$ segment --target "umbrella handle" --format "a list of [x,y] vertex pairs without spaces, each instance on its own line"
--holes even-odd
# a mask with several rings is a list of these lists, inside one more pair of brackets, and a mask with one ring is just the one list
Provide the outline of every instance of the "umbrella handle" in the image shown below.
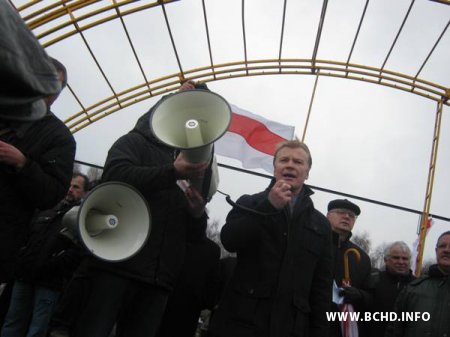
[[358,263],[359,262],[361,258],[360,253],[356,248],[348,248],[344,253],[344,277],[343,284],[348,286],[349,284],[350,286],[350,278],[349,263],[349,259],[348,255],[352,252],[355,256]]

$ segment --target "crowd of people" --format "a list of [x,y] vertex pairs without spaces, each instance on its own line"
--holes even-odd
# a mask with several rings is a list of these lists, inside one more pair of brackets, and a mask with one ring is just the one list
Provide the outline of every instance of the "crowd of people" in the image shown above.
[[[0,96],[0,284],[0,337],[175,337],[191,337],[195,335],[202,310],[210,309],[209,326],[202,332],[209,337],[379,337],[450,336],[450,231],[444,232],[436,243],[436,262],[424,277],[415,279],[410,270],[411,251],[404,242],[397,241],[388,245],[384,254],[385,267],[381,271],[373,269],[368,254],[350,239],[361,208],[348,199],[330,200],[326,214],[316,209],[312,200],[313,191],[306,184],[312,165],[312,156],[306,144],[296,139],[279,143],[273,158],[274,176],[265,190],[240,197],[228,215],[220,233],[221,244],[235,256],[221,259],[219,245],[206,237],[208,218],[205,198],[193,187],[179,188],[178,180],[202,178],[208,169],[209,162],[191,163],[185,153],[160,142],[150,131],[149,119],[154,107],[140,117],[132,130],[118,139],[109,150],[101,182],[121,182],[134,187],[148,204],[152,220],[151,234],[136,255],[120,261],[110,261],[91,254],[63,221],[65,214],[89,197],[90,181],[83,173],[73,172],[76,143],[68,128],[51,112],[50,107],[67,83],[67,73],[64,66],[43,51],[18,16],[6,2],[0,2],[1,25],[9,20],[17,26],[14,30],[6,23],[0,44],[11,47],[0,50],[11,85],[11,91]],[[395,313],[398,317],[411,312],[422,313],[416,320],[375,319],[377,315]],[[204,84],[186,80],[178,90],[208,90]],[[373,319],[352,319],[336,314],[357,312]]]

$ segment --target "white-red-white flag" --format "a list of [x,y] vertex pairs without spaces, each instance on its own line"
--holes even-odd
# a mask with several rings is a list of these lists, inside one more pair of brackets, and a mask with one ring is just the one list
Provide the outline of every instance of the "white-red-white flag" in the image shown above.
[[236,159],[242,162],[243,168],[261,168],[273,174],[273,156],[277,144],[285,140],[293,140],[295,128],[293,127],[269,120],[261,116],[257,115],[233,105],[231,105],[232,113],[231,122],[227,132],[220,139],[215,142],[214,146],[216,154]]
[[352,316],[355,311],[353,305],[351,304],[342,304],[338,306],[341,311],[345,313],[344,320],[341,321],[341,333],[343,337],[359,337],[359,333],[358,326],[356,320],[354,320]]

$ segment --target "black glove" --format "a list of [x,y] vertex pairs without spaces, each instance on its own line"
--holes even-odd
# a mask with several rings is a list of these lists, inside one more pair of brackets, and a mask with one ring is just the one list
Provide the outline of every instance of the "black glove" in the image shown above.
[[362,295],[361,291],[354,287],[348,286],[349,287],[345,287],[341,290],[340,295],[344,297],[344,303],[351,304],[355,304],[359,303],[362,299]]

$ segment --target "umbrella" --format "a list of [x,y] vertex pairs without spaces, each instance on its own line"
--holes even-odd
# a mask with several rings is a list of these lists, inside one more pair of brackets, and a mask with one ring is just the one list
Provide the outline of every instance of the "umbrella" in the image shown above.
[[[345,319],[341,321],[341,331],[343,337],[359,337],[357,322],[351,319],[351,315],[354,311],[353,305],[348,303],[344,303],[339,305],[339,309],[343,312],[347,312]],[[358,250],[354,248],[348,248],[344,253],[344,277],[342,281],[342,286],[351,286],[351,281],[350,276],[348,256],[351,252],[354,254],[358,262],[360,261],[360,254]]]

